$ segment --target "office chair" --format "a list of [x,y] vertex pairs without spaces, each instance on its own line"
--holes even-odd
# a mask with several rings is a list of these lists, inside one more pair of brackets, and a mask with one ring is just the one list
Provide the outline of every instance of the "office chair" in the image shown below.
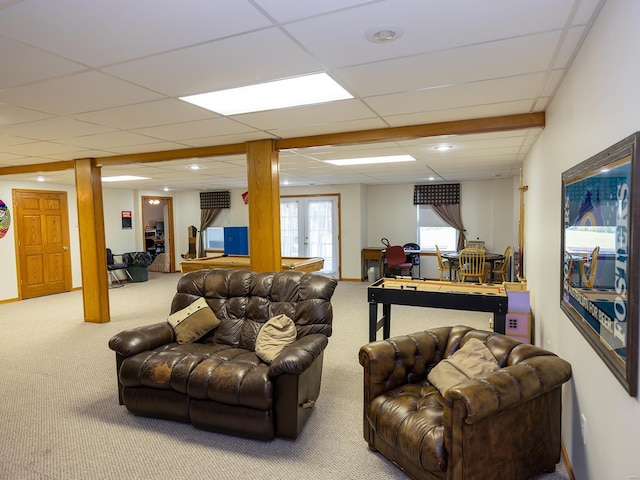
[[468,277],[477,278],[479,283],[483,283],[485,276],[485,254],[484,250],[473,248],[465,248],[460,252],[459,259],[459,273],[461,281],[465,282]]
[[403,246],[388,246],[386,249],[386,260],[388,269],[393,269],[396,275],[401,274],[402,269],[409,270],[409,274],[411,274],[412,263],[406,261],[406,255]]
[[152,238],[145,238],[145,247],[147,252],[149,252],[154,258],[156,255],[156,247],[155,240]]
[[133,278],[127,269],[128,265],[127,263],[115,263],[113,254],[110,248],[106,249],[107,260],[107,264],[108,272],[111,278],[111,285],[115,287],[116,286],[122,286],[121,280],[117,276],[115,273],[116,270],[124,270],[127,277],[128,277],[129,281],[133,282]]

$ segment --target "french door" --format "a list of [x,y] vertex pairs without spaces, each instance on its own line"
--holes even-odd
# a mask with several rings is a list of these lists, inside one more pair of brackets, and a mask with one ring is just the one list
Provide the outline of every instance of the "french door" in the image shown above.
[[338,196],[319,196],[317,197],[282,197],[280,201],[280,212],[282,256],[319,257],[324,258],[324,268],[319,273],[335,276],[338,271]]

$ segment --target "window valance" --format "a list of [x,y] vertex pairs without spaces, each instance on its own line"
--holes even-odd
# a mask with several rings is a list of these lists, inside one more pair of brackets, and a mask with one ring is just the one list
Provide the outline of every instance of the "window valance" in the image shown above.
[[443,184],[421,185],[414,185],[414,205],[439,205],[460,204],[460,184],[456,183],[457,184]]
[[200,192],[200,203],[201,209],[209,209],[230,208],[230,191],[213,191],[211,192]]

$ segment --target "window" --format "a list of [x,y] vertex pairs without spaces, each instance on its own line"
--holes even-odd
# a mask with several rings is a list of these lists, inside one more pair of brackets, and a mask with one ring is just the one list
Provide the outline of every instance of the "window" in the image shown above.
[[458,231],[447,224],[436,214],[431,205],[417,205],[418,227],[418,241],[422,250],[427,251],[435,251],[435,245],[437,245],[441,251],[457,251]]
[[205,249],[215,249],[224,250],[224,227],[208,227],[205,231],[205,240],[204,238]]
[[615,253],[616,249],[616,226],[608,226],[574,225],[565,229],[565,250],[576,252],[582,251],[590,253],[595,245],[599,246],[601,252]]

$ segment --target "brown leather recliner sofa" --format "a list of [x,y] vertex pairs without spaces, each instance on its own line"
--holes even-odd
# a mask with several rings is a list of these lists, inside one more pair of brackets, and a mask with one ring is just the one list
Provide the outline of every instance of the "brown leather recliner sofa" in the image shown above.
[[[359,360],[364,369],[364,436],[371,450],[380,452],[414,479],[481,480],[524,480],[546,471],[553,471],[560,459],[561,443],[561,386],[571,378],[571,366],[556,355],[532,345],[521,343],[504,335],[457,326],[438,328],[367,344],[360,349]],[[487,347],[497,362],[497,370],[467,379],[441,393],[427,378],[442,359],[448,359],[472,339],[478,339]]]
[[[180,311],[202,297],[220,321],[216,328],[198,340],[181,344],[177,343],[174,328],[165,320],[161,322],[121,332],[110,339],[109,347],[115,351],[120,402],[133,414],[188,422],[199,428],[267,440],[279,436],[296,438],[311,412],[320,390],[324,349],[332,332],[332,307],[330,301],[337,283],[333,278],[295,271],[259,273],[249,271],[216,269],[191,272],[180,278],[171,306],[171,313]],[[255,352],[256,338],[263,324],[271,318],[284,314],[296,323],[290,343],[270,364],[263,361]]]

